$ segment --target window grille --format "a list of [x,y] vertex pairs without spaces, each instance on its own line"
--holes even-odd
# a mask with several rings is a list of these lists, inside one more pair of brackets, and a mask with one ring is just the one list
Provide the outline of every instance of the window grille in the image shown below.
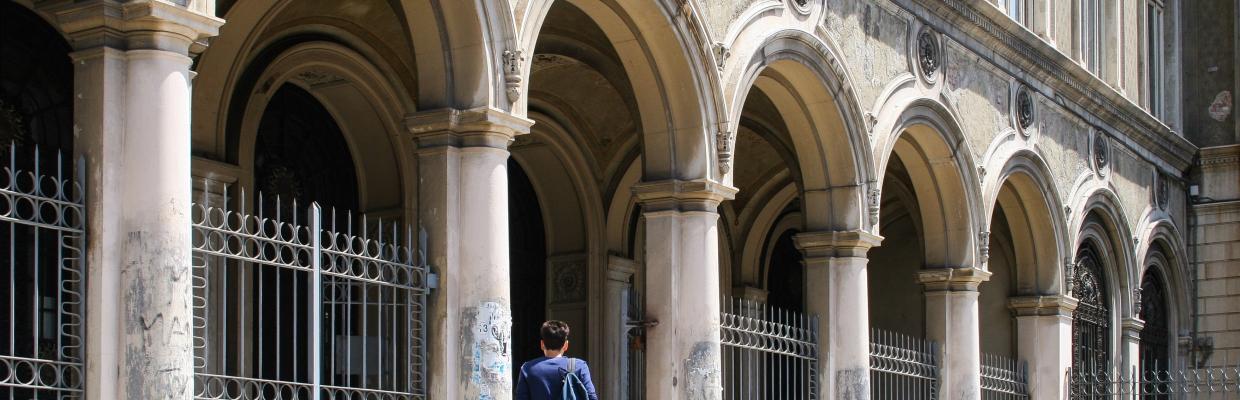
[[1073,271],[1072,284],[1072,293],[1080,301],[1073,315],[1072,334],[1072,369],[1083,373],[1087,371],[1095,375],[1106,375],[1110,364],[1110,339],[1109,341],[1111,311],[1107,297],[1108,289],[1096,253],[1091,244],[1086,244],[1078,254],[1076,266]]
[[3,147],[6,158],[0,180],[0,279],[0,324],[4,327],[0,335],[0,398],[17,399],[81,398],[84,386],[83,337],[85,280],[84,250],[86,226],[84,196],[80,172],[58,152],[49,152],[12,143]]

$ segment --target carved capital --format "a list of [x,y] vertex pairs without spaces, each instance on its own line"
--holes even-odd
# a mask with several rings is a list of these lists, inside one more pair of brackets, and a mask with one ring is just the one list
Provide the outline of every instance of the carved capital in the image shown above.
[[533,121],[494,108],[476,108],[467,110],[453,109],[444,109],[432,110],[409,115],[405,119],[406,128],[411,137],[420,149],[448,146],[457,147],[489,147],[505,149],[517,135],[528,133]]
[[507,97],[510,103],[516,103],[520,97],[522,78],[521,69],[524,64],[525,57],[522,50],[507,50],[502,53],[503,72],[503,77],[505,84]]
[[918,271],[918,282],[925,286],[927,292],[944,291],[976,291],[981,283],[987,281],[992,274],[990,272],[975,268],[962,267],[958,268],[934,268]]
[[1062,295],[1054,295],[1050,296],[1035,296],[1013,297],[1009,298],[1009,307],[1016,316],[1057,316],[1070,317],[1079,304],[1078,300],[1070,296]]
[[652,182],[643,182],[633,186],[633,192],[647,213],[671,211],[702,211],[716,213],[720,202],[734,198],[738,189],[719,183],[706,180],[663,180]]
[[800,233],[794,236],[794,243],[807,257],[814,258],[849,257],[865,257],[868,250],[880,244],[883,238],[868,232],[859,230],[852,231],[829,231]]

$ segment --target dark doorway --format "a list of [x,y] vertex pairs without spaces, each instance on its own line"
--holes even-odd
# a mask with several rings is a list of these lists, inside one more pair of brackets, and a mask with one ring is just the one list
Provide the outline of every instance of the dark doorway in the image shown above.
[[510,280],[513,323],[512,328],[513,343],[514,383],[519,366],[525,361],[542,356],[539,344],[539,329],[546,316],[546,245],[542,214],[534,187],[526,173],[516,161],[510,158],[507,165],[509,188],[508,194],[510,251]]
[[767,293],[768,305],[781,309],[798,312],[804,312],[805,292],[805,282],[804,268],[800,251],[795,247],[794,236],[799,232],[792,228],[779,234],[769,256]]

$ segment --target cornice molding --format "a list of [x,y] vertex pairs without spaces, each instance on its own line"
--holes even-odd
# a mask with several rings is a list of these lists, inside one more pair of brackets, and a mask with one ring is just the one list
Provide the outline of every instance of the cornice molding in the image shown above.
[[[1040,88],[1033,86],[1061,105],[1070,109],[1068,102],[1082,111],[1098,118],[1141,149],[1138,154],[1147,152],[1158,159],[1149,161],[1172,168],[1181,173],[1190,167],[1197,148],[1116,90],[1081,67],[1077,62],[1009,19],[997,9],[982,0],[890,0],[913,15],[929,19],[926,23],[979,55],[990,53],[1012,63],[1021,73],[1008,72],[1020,79],[1022,74],[1046,84]],[[985,47],[985,51],[979,51],[978,45]]]

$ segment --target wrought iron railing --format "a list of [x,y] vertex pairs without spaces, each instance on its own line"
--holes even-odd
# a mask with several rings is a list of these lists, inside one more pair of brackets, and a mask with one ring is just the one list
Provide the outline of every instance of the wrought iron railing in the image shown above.
[[83,340],[85,274],[83,249],[86,229],[84,194],[80,172],[59,153],[13,143],[1,148],[7,157],[0,179],[0,266],[0,327],[0,398],[13,399],[80,398],[84,387]]
[[257,212],[233,211],[225,206],[233,201],[246,206],[246,198],[229,199],[226,192],[217,205],[194,204],[192,216],[194,268],[195,397],[199,399],[424,399],[426,386],[425,337],[426,268],[416,261],[412,249],[412,234],[396,224],[370,224],[360,217],[359,234],[354,234],[354,216],[324,211],[316,205],[301,208],[294,202],[256,200]]
[[872,328],[871,333],[870,363],[871,369],[871,398],[893,400],[902,399],[937,400],[940,363],[937,343],[926,339]]
[[721,316],[721,326],[724,399],[819,399],[818,377],[819,359],[817,333],[818,320],[816,316],[772,307],[762,303],[740,299],[724,299]]
[[1027,364],[1007,357],[982,353],[981,366],[981,384],[983,400],[1017,400],[1029,398]]
[[1122,373],[1082,373],[1075,371],[1067,372],[1070,399],[1155,399],[1231,400],[1240,399],[1240,366],[1180,370],[1155,367],[1142,371],[1135,369]]

